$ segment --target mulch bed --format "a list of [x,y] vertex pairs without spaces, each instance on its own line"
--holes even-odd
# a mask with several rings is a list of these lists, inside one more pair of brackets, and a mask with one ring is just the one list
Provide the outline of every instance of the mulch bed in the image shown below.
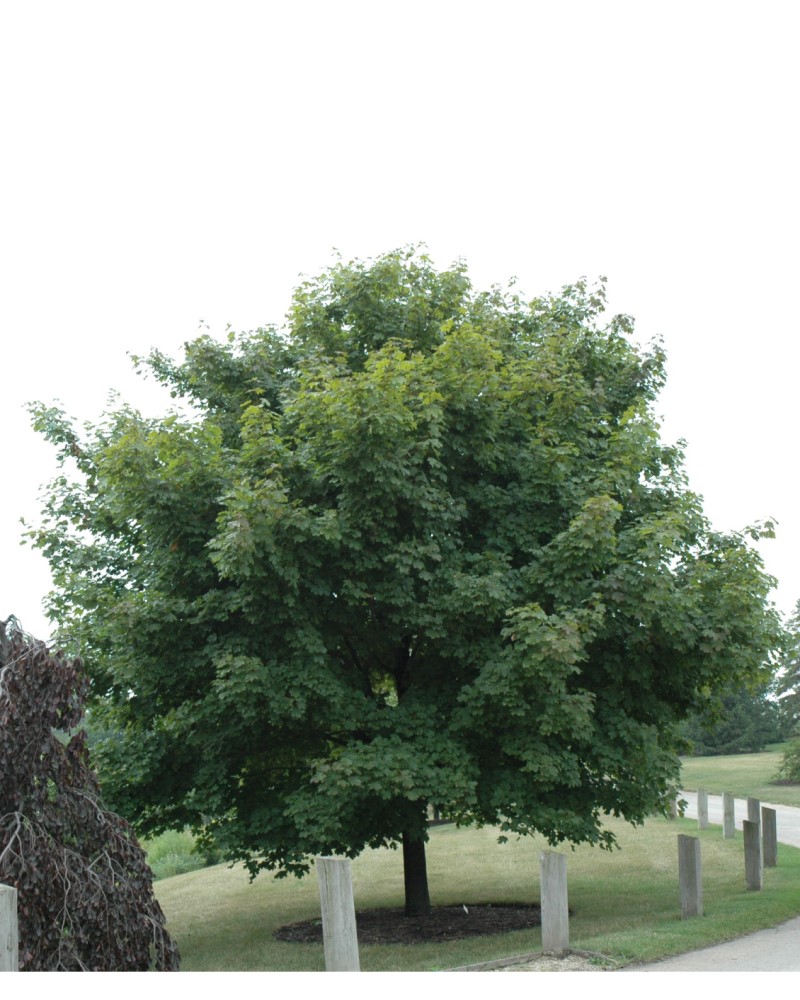
[[[357,932],[359,944],[412,944],[436,941],[449,941],[475,936],[500,934],[539,926],[541,922],[541,912],[538,904],[478,904],[463,906],[443,906],[433,907],[429,916],[418,918],[405,918],[403,907],[368,910],[356,913]],[[320,918],[285,926],[276,930],[273,935],[278,940],[291,942],[310,943],[322,942],[322,926]]]

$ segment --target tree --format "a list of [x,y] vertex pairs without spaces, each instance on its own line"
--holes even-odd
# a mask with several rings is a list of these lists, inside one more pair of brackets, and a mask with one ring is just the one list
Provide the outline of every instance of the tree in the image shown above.
[[795,737],[783,752],[781,763],[775,780],[783,783],[800,784],[800,724],[800,601],[798,601],[787,623],[785,641],[780,660],[780,670],[778,676],[778,689],[780,696],[780,706],[784,723],[784,730]]
[[786,625],[786,639],[780,659],[780,669],[778,677],[778,690],[787,729],[796,729],[800,724],[800,601],[798,601]]
[[707,756],[759,752],[769,743],[780,742],[784,736],[780,707],[772,696],[773,684],[765,684],[753,690],[746,686],[722,694],[717,704],[691,714],[680,730],[692,743],[692,753],[697,756]]
[[23,634],[14,620],[0,623],[0,881],[18,889],[21,969],[28,971],[112,971],[177,970],[179,953],[166,930],[164,916],[152,892],[152,873],[128,823],[105,808],[89,762],[81,722],[88,685],[78,661],[72,661]]
[[98,746],[106,794],[146,832],[187,824],[250,868],[302,875],[314,853],[355,855],[367,847],[403,845],[407,913],[424,913],[430,905],[425,864],[428,806],[433,803],[458,823],[495,824],[507,835],[540,832],[552,842],[614,843],[602,820],[607,811],[638,823],[662,804],[677,779],[676,725],[719,688],[760,676],[780,628],[767,598],[771,584],[747,535],[714,532],[683,475],[681,448],[662,445],[651,407],[664,380],[664,352],[634,347],[627,316],[601,323],[605,290],[580,281],[556,295],[525,301],[511,288],[474,292],[463,263],[438,272],[421,252],[411,248],[365,262],[339,262],[297,288],[285,328],[193,340],[180,364],[156,352],[136,363],[169,390],[183,409],[153,420],[121,405],[81,433],[57,407],[35,406],[35,424],[75,469],[50,485],[41,525],[29,532],[55,573],[50,614],[86,660],[98,701],[121,735]]
[[773,779],[773,783],[786,784],[796,784],[800,785],[800,739],[794,739],[787,746],[782,755],[781,761],[778,772]]

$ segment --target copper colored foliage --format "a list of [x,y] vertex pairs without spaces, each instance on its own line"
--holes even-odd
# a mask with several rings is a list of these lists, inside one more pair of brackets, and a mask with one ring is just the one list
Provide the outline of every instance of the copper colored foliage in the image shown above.
[[75,731],[83,717],[88,685],[79,660],[71,660],[22,633],[10,623],[0,622],[0,882],[17,888],[21,971],[119,971],[178,970],[178,952],[165,927],[165,918],[153,894],[152,872],[128,822],[104,808],[95,774],[91,769],[84,730]]

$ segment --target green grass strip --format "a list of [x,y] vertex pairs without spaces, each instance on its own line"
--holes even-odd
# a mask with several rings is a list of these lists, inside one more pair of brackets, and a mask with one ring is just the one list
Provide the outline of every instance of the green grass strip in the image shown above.
[[[638,830],[613,819],[608,824],[617,834],[621,849],[610,853],[586,847],[561,848],[568,856],[571,946],[575,949],[602,953],[619,964],[650,961],[731,939],[749,932],[776,925],[800,913],[800,850],[779,845],[779,867],[765,870],[764,890],[756,893],[746,890],[742,838],[724,841],[719,826],[698,832],[696,821],[653,818]],[[320,917],[316,877],[276,880],[264,874],[251,884],[245,871],[218,866],[157,882],[157,894],[181,951],[185,971],[323,971],[323,946],[278,942],[271,935],[281,925]],[[498,845],[496,829],[432,828],[427,858],[433,905],[539,901],[539,853],[548,846],[537,837]],[[361,946],[361,964],[363,971],[427,971],[448,969],[536,951],[542,946],[539,932],[527,930],[489,937],[418,945]],[[398,851],[367,851],[352,864],[356,909],[402,905],[402,860]],[[677,862],[677,833],[700,836],[705,916],[685,921],[680,920]]]
[[719,795],[725,790],[740,798],[754,797],[764,802],[800,807],[800,785],[777,785],[773,780],[780,766],[786,745],[773,745],[762,753],[727,756],[682,758],[683,788],[694,791],[700,788]]

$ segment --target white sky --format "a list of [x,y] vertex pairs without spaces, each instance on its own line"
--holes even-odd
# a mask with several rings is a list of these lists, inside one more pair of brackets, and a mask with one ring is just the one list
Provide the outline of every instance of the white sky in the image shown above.
[[56,472],[52,450],[31,431],[25,402],[57,400],[81,420],[99,417],[110,389],[154,413],[167,404],[133,372],[127,355],[158,347],[174,355],[204,320],[214,333],[281,321],[300,273],[315,273],[331,262],[331,248],[361,258],[422,240],[442,267],[463,256],[478,287],[516,275],[530,297],[586,276],[608,275],[611,309],[633,314],[642,340],[662,334],[668,354],[669,383],[659,402],[665,440],[688,439],[688,474],[716,527],[736,529],[766,517],[778,518],[778,539],[761,546],[768,570],[780,580],[774,599],[784,613],[800,598],[800,511],[795,501],[798,311],[797,9],[795,3],[678,2],[346,2],[34,2],[0,4],[0,414],[4,463],[0,504],[0,619],[13,613],[41,639],[50,634],[40,606],[50,580],[42,557],[19,544],[21,515],[36,521],[38,489]]

